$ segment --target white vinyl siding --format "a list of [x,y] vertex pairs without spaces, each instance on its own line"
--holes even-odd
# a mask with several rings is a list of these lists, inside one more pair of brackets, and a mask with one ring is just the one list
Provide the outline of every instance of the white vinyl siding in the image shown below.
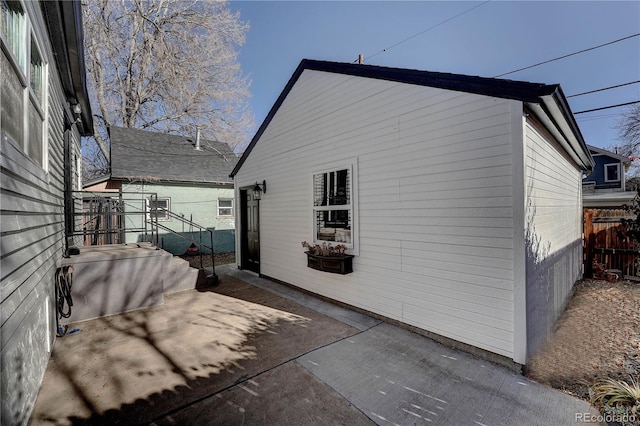
[[540,126],[530,119],[526,122],[525,182],[525,198],[526,202],[525,225],[527,268],[527,322],[528,356],[532,355],[551,336],[553,324],[563,310],[574,283],[581,278],[582,264],[582,224],[581,183],[582,173],[562,152],[561,148]]
[[527,222],[530,232],[536,236],[542,243],[540,254],[546,257],[556,253],[581,238],[582,230],[581,192],[581,173],[565,156],[561,154],[559,146],[542,130],[529,120],[527,124],[526,157],[526,178],[525,185],[527,205]]
[[[522,143],[522,132],[513,135],[511,120],[513,108],[522,108],[519,102],[387,81],[305,70],[294,86],[236,176],[236,190],[266,179],[270,189],[260,202],[261,273],[305,289],[507,357],[513,357],[513,233],[512,142]],[[313,234],[309,213],[313,200],[308,185],[310,172],[340,163],[345,157],[358,159],[358,191],[352,195],[359,211],[359,253],[354,259],[354,273],[340,276],[308,269],[301,243]]]

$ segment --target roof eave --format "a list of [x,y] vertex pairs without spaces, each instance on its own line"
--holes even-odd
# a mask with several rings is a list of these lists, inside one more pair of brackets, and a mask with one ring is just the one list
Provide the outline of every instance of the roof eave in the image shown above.
[[548,85],[524,82],[508,81],[509,89],[503,93],[495,93],[495,87],[486,89],[482,83],[492,85],[495,79],[458,75],[454,77],[464,79],[463,87],[456,88],[456,81],[452,80],[452,74],[426,72],[365,65],[337,63],[304,59],[300,63],[231,173],[231,179],[236,175],[284,101],[286,97],[302,73],[306,69],[367,77],[440,88],[450,90],[459,90],[484,95],[518,100],[530,106],[538,118],[545,124],[580,167],[589,171],[593,169],[594,163],[588,150],[566,99],[559,85]]
[[539,103],[526,103],[537,117],[553,135],[571,158],[585,171],[592,171],[595,164],[581,133],[564,95],[559,85],[554,92],[548,95],[542,95]]
[[58,61],[64,61],[58,65],[67,101],[71,104],[76,104],[80,106],[80,119],[79,126],[82,136],[89,136],[93,134],[93,122],[87,87],[83,38],[82,13],[80,1],[48,1],[42,3],[42,10],[46,16],[53,48]]
[[231,172],[229,176],[233,179],[236,174],[237,174],[256,144],[264,132],[296,82],[306,67],[307,63],[307,60],[302,60],[294,72],[277,99],[249,144]]
[[629,158],[601,148],[596,147],[591,145],[587,145],[587,146],[590,151],[596,151],[598,154],[610,157],[616,159],[617,159],[626,164],[632,162]]
[[218,185],[233,185],[234,183],[232,180],[226,181],[193,180],[168,179],[164,178],[157,178],[153,176],[146,176],[142,177],[138,176],[113,176],[112,174],[111,179],[121,181],[143,181],[148,183],[159,184],[165,184],[169,183],[174,184],[189,184],[193,185],[195,184]]

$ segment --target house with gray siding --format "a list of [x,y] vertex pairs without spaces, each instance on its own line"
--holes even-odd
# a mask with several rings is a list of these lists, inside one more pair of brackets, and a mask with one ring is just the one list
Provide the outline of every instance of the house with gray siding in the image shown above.
[[1,190],[0,194],[1,257],[0,317],[1,321],[1,423],[8,425],[26,424],[34,404],[56,336],[56,311],[54,287],[56,272],[61,265],[66,248],[77,243],[70,235],[68,224],[73,221],[71,191],[80,189],[80,137],[92,134],[93,123],[85,83],[85,77],[81,7],[79,1],[3,1],[0,5],[0,88],[1,92],[0,139]]
[[[236,217],[238,266],[410,328],[437,339],[517,367],[523,365],[551,335],[553,324],[563,310],[575,282],[582,277],[582,176],[594,167],[592,159],[560,86],[462,75],[305,59],[300,63],[232,173],[238,209]],[[312,267],[300,242],[345,246],[352,257],[352,273],[334,274]]]
[[[123,228],[143,229],[145,216],[137,213],[146,208],[150,214],[158,215],[160,246],[175,255],[184,255],[192,242],[205,253],[211,242],[205,241],[200,245],[198,230],[172,215],[177,215],[189,221],[214,231],[214,252],[233,252],[235,248],[235,206],[233,182],[229,175],[236,163],[237,157],[226,143],[203,138],[196,132],[190,137],[112,126],[109,130],[111,153],[111,174],[96,182],[90,182],[85,187],[86,191],[108,191],[140,194],[147,206],[129,203],[123,207],[127,218]],[[146,238],[143,233],[125,232],[125,243],[140,242]],[[180,234],[186,238],[177,237],[173,232]]]

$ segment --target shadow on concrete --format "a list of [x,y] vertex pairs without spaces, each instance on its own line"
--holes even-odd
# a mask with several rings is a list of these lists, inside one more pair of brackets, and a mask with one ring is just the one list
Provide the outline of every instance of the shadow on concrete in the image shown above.
[[224,276],[216,287],[165,295],[165,305],[75,324],[81,331],[57,341],[31,420],[31,425],[50,424],[146,424],[178,412],[275,368],[307,352],[358,332],[352,327],[231,277]]

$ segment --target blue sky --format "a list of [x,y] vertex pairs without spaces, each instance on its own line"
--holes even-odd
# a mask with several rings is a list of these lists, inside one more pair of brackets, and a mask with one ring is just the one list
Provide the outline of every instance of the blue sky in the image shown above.
[[[368,64],[490,77],[640,33],[640,1],[534,1],[447,2],[431,1],[231,1],[230,8],[241,13],[241,19],[250,23],[246,44],[241,49],[240,60],[244,73],[251,79],[251,104],[256,120],[256,127],[260,125],[302,58],[352,63],[362,52]],[[566,96],[640,80],[640,36],[503,77],[510,79],[552,84],[560,83]],[[586,143],[603,148],[619,145],[614,127],[623,107],[576,115]],[[569,99],[573,112],[640,100],[640,83]],[[472,8],[473,9],[447,22],[443,22]],[[409,41],[396,44],[413,36]]]

